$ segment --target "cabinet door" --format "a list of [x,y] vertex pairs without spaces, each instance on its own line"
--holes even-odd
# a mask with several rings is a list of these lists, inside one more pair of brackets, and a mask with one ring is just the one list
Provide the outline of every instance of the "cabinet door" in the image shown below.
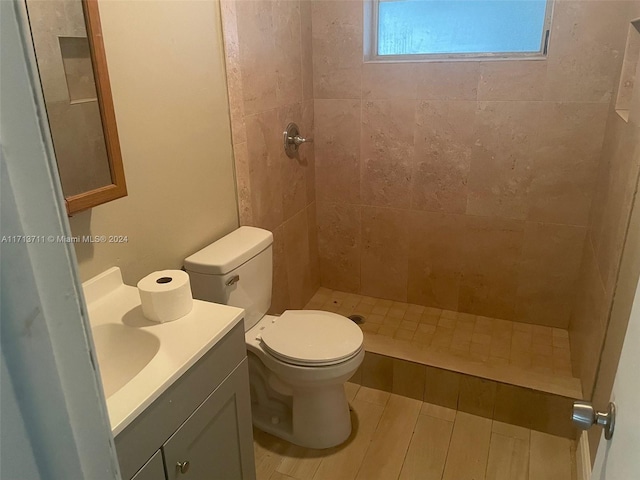
[[242,362],[169,439],[162,447],[168,480],[255,480],[255,465],[254,461],[247,359]]
[[133,476],[131,480],[166,480],[163,461],[161,453],[159,449],[148,462]]

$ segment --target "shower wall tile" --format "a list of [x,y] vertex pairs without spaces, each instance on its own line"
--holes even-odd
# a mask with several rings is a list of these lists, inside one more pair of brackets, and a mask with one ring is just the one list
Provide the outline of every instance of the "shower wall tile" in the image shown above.
[[308,230],[309,254],[309,269],[311,282],[314,292],[320,287],[320,278],[318,246],[318,237],[317,220],[316,203],[314,202],[309,204],[306,210]]
[[476,135],[478,140],[472,154],[467,213],[574,225],[587,225],[598,161],[604,135],[607,110],[606,105],[589,103],[522,102],[479,102],[476,119]]
[[252,1],[236,1],[236,13],[237,31],[239,42],[240,64],[242,79],[242,88],[245,114],[249,115],[275,108],[278,104],[278,79],[274,63],[277,53],[275,47],[272,8],[272,2]]
[[283,224],[284,236],[284,246],[286,253],[286,262],[289,296],[289,308],[296,309],[302,309],[315,292],[314,285],[311,275],[311,260],[309,236],[310,231],[308,223],[308,215],[305,208]]
[[311,4],[297,0],[245,1],[224,0],[221,9],[227,68],[227,80],[236,171],[240,224],[257,226],[274,232],[274,285],[271,313],[281,313],[284,309],[304,306],[319,285],[319,268],[315,213],[315,167],[314,144],[304,144],[296,158],[290,159],[283,153],[282,132],[289,121],[297,122],[304,136],[314,138],[313,78],[311,24]]
[[236,179],[239,216],[240,225],[251,225],[253,221],[252,200],[250,178],[249,156],[246,142],[234,145],[234,162]]
[[468,217],[466,226],[464,262],[460,284],[458,311],[499,318],[513,319],[515,309],[517,286],[517,268],[524,237],[524,221],[485,217]]
[[[315,201],[316,197],[316,162],[315,145],[311,142],[299,149],[299,165],[305,170],[306,188],[306,197],[307,205]],[[314,104],[313,100],[306,100],[302,105],[302,113],[299,125],[304,136],[313,140],[316,138]]]
[[453,215],[437,213],[412,211],[409,225],[410,229],[408,279],[408,301],[415,304],[425,305],[452,310],[458,310],[458,297],[464,259],[466,228],[466,217],[462,215]]
[[276,70],[276,88],[277,104],[281,106],[301,102],[303,98],[303,76],[302,69],[303,65],[302,52],[300,1],[282,0],[271,0],[272,15],[275,50],[278,54],[271,58],[271,68]]
[[420,101],[417,105],[417,112],[414,130],[415,152],[411,191],[411,205],[413,209],[454,213],[466,213],[468,188],[467,186],[473,148],[475,141],[475,125],[476,103],[464,101]]
[[314,106],[315,118],[316,188],[319,201],[342,202],[354,204],[360,203],[360,142],[361,106],[359,100],[315,100]]
[[229,101],[232,136],[232,140],[234,144],[238,144],[246,142],[246,134],[244,124],[244,103],[240,53],[240,44],[238,35],[237,14],[237,2],[229,0],[223,0],[221,3],[221,17],[224,33],[224,42],[226,62],[227,84]]
[[598,366],[600,352],[605,333],[608,314],[611,298],[606,293],[601,279],[591,241],[588,238],[584,249],[575,303],[569,328],[574,374],[582,380],[584,398],[590,398],[593,389]]
[[527,216],[527,199],[532,179],[532,167],[538,143],[537,129],[540,125],[539,121],[540,111],[544,106],[539,102],[479,102],[476,116],[476,136],[477,140],[473,146],[469,179],[467,213],[473,215],[492,216],[524,220]]
[[347,204],[333,204],[322,202],[317,203],[318,248],[320,261],[320,276],[322,285],[333,289],[350,292],[359,292],[361,283],[360,269],[361,243],[360,235],[361,229],[361,216],[360,207]]
[[599,102],[608,104],[611,98],[611,93],[618,78],[627,31],[626,22],[629,2],[619,1],[595,1],[591,2],[571,1],[563,1],[555,3],[548,57],[548,67],[544,99],[556,101]]
[[[567,326],[578,269],[576,255],[583,247],[593,195],[599,176],[598,166],[607,117],[607,100],[616,84],[619,51],[616,46],[626,30],[616,14],[589,2],[572,2],[557,9],[552,23],[565,25],[553,33],[550,54],[547,60],[379,63],[363,61],[363,2],[357,1],[314,1],[312,7],[312,35],[316,154],[316,182],[321,281],[324,286],[355,292],[376,291],[376,295],[394,299],[406,292],[407,300],[419,304],[546,325]],[[367,244],[376,232],[367,226],[373,206],[398,212],[381,235],[396,232],[396,247],[406,252],[406,286],[395,284],[384,294],[370,272],[379,269],[401,279],[400,256],[385,261]],[[606,251],[616,252],[602,237],[603,259]],[[605,200],[613,194],[600,187],[600,194]]]
[[312,26],[312,0],[300,0],[300,16],[302,67],[302,73],[303,95],[304,100],[314,100],[313,83],[313,49]]
[[283,210],[283,188],[280,167],[283,155],[279,137],[280,131],[278,111],[274,109],[265,112],[249,116],[245,119],[248,138],[252,139],[248,144],[250,172],[250,180],[252,188],[253,219],[255,226],[272,230],[281,225],[284,219]]
[[290,298],[287,262],[287,255],[285,241],[284,226],[281,225],[272,230],[273,234],[273,286],[271,306],[268,313],[273,314],[279,314],[288,308],[291,302]]
[[480,62],[429,62],[417,64],[418,86],[417,94],[419,99],[426,100],[477,100],[479,78],[480,74]]
[[613,113],[607,139],[603,149],[604,153],[603,157],[602,168],[598,176],[599,182],[596,197],[599,202],[600,213],[592,215],[593,222],[592,231],[594,246],[598,265],[606,291],[611,292],[615,286],[618,266],[624,243],[628,221],[632,206],[640,165],[640,128],[632,123],[626,124],[619,118],[617,114]]
[[361,186],[362,200],[364,204],[408,209],[410,203],[410,195],[411,175],[414,146],[413,126],[415,125],[416,110],[415,100],[367,100],[362,103],[361,153],[362,157],[361,176]]
[[572,304],[568,299],[574,299],[586,233],[586,227],[526,222],[521,257],[518,267],[516,313],[515,319],[522,322],[546,325],[564,329],[568,328]]
[[587,226],[592,194],[595,185],[597,169],[603,142],[607,115],[607,105],[594,103],[558,103],[548,102],[540,112],[536,155],[533,164],[528,216],[528,220]]
[[363,206],[361,212],[362,245],[361,250],[361,282],[360,293],[374,297],[407,302],[407,288],[410,223],[409,219],[410,211],[386,208]]
[[389,64],[381,63],[365,63],[363,66],[362,77],[362,99],[417,99],[417,86],[418,82],[417,65],[412,63],[393,63]]
[[[308,159],[309,149],[302,148],[294,158],[290,158],[284,153],[281,141],[276,150],[280,171],[282,188],[283,218],[287,220],[302,211],[308,203],[307,198],[307,192],[308,186],[306,176],[309,170]],[[303,119],[302,104],[297,103],[288,107],[284,107],[278,110],[278,120],[275,126],[279,131],[292,122],[298,123],[302,133],[311,136],[311,125],[304,125]],[[275,130],[272,135],[277,138]]]
[[547,72],[547,61],[520,61],[480,62],[480,78],[478,88],[478,100],[483,101],[538,101],[543,99],[545,81]]
[[358,1],[321,1],[313,1],[312,12],[313,61],[314,71],[314,98],[361,98],[362,69],[362,49],[363,35],[362,31],[363,17],[362,3]]

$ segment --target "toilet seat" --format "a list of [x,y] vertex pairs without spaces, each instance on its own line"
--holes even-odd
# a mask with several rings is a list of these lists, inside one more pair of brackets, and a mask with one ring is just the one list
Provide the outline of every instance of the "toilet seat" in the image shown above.
[[331,312],[308,310],[302,311],[286,311],[271,324],[261,332],[261,344],[267,352],[281,361],[294,365],[319,367],[333,365],[343,362],[357,355],[362,348],[363,336],[361,329],[354,323],[345,317]]

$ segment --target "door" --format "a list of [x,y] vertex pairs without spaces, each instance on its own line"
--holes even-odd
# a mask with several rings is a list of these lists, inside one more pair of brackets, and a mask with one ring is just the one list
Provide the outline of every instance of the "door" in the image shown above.
[[246,358],[198,408],[169,439],[162,447],[168,480],[186,479],[209,480],[255,480],[249,386],[247,360]]
[[0,229],[1,233],[0,304],[0,479],[119,479],[120,475],[104,397],[98,373],[94,366],[88,320],[74,259],[73,244],[58,240],[71,238],[49,133],[42,125],[46,115],[36,70],[24,1],[0,1],[0,61],[1,65],[0,156]]
[[637,288],[612,394],[612,401],[616,403],[617,412],[616,425],[613,438],[609,441],[602,439],[599,445],[592,474],[592,480],[623,480],[640,478],[640,417],[640,382],[638,378],[638,367],[640,363],[640,282]]

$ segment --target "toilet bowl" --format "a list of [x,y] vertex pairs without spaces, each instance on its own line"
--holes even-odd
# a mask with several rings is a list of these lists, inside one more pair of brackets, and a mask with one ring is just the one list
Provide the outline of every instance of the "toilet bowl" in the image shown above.
[[[339,355],[336,347],[333,353],[322,352],[322,344],[332,333],[327,331],[324,338],[305,343],[313,338],[301,334],[305,329],[312,333],[326,326],[325,320],[338,324],[344,317],[327,312],[309,311],[285,311],[282,317],[266,316],[245,334],[250,361],[250,372],[254,373],[251,383],[254,423],[258,428],[302,446],[313,448],[326,448],[340,444],[349,437],[351,430],[349,409],[344,390],[344,383],[353,375],[363,360],[362,333],[356,325],[348,321],[343,323],[354,330],[339,327],[335,333],[336,343],[342,341],[344,349]],[[280,330],[291,326],[282,324],[290,321],[300,324],[300,330],[280,335]],[[345,343],[345,336],[351,340]]]
[[287,310],[280,316],[265,315],[271,303],[272,253],[272,232],[252,227],[241,227],[232,233],[185,259],[185,269],[189,274],[194,298],[245,308],[245,335],[248,354],[252,405],[252,420],[256,427],[295,444],[310,448],[329,448],[344,442],[351,434],[351,420],[343,384],[355,373],[364,358],[363,337],[360,328],[347,318],[334,313],[321,311]]

